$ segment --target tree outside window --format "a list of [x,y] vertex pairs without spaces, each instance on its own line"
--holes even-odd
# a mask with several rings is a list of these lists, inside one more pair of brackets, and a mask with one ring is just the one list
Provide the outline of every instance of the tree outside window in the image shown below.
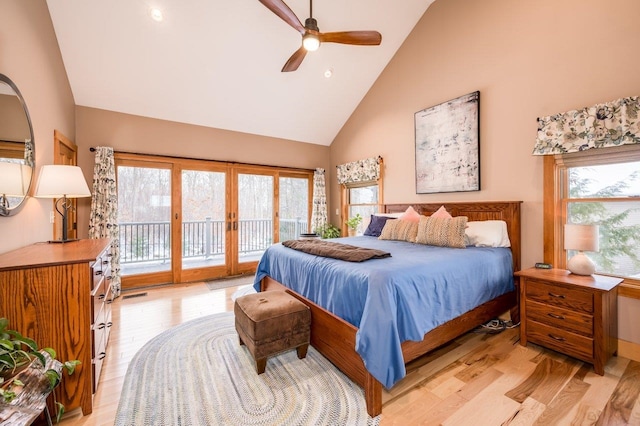
[[[631,278],[640,278],[640,161],[570,167],[566,169],[568,182],[565,200],[567,223],[588,224],[599,224],[600,248],[597,253],[587,253],[596,264],[596,272]],[[575,252],[569,251],[566,256],[572,257]]]

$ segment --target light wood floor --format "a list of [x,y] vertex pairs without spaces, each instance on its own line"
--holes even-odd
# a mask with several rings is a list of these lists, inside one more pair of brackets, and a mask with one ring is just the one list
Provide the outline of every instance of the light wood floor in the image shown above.
[[[640,363],[615,356],[607,365],[605,376],[597,376],[590,366],[531,344],[525,348],[518,344],[518,328],[495,335],[469,333],[446,346],[413,362],[408,367],[408,375],[388,393],[384,392],[381,425],[541,425],[640,425]],[[238,287],[210,291],[203,283],[128,292],[125,296],[147,293],[143,296],[117,299],[112,305],[114,322],[92,414],[84,417],[76,410],[65,415],[61,425],[112,425],[128,363],[134,355],[150,338],[175,325],[201,316],[233,310],[231,296]]]

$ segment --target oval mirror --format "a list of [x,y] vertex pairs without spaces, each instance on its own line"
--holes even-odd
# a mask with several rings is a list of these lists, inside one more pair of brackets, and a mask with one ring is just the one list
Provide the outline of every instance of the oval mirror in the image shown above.
[[0,74],[0,216],[9,216],[17,213],[24,204],[32,181],[35,168],[35,157],[33,132],[30,118],[25,102],[15,84],[6,75]]

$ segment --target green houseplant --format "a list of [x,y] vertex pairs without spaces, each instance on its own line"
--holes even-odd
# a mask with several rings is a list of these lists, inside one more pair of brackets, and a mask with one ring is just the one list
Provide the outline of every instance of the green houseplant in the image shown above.
[[[56,351],[51,348],[45,348],[39,349],[38,345],[33,339],[23,336],[17,331],[8,329],[9,321],[5,318],[0,318],[0,400],[9,403],[17,396],[16,390],[21,391],[25,385],[16,376],[20,372],[30,366],[39,369],[48,383],[50,391],[60,384],[62,378],[59,370],[52,368],[44,368],[47,364],[47,356],[54,360],[56,359]],[[81,363],[77,359],[60,363],[62,368],[70,375],[75,371],[76,366]],[[55,402],[57,409],[56,417],[58,422],[65,410],[61,403]]]
[[362,217],[359,213],[354,216],[348,219],[345,223],[347,226],[349,230],[349,234],[350,236],[355,235],[355,233],[359,225],[362,221],[363,219]]
[[335,238],[340,237],[340,230],[335,226],[329,223],[325,223],[323,226],[316,230],[316,233],[321,236],[322,239]]

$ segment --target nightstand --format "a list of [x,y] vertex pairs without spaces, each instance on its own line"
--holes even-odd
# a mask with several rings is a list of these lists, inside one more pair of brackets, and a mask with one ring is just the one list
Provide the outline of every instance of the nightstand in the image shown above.
[[595,373],[604,376],[604,366],[610,357],[617,353],[617,287],[623,280],[619,278],[598,275],[586,276],[575,275],[566,270],[556,269],[547,270],[532,268],[515,273],[520,277],[520,312],[521,318],[520,343],[524,346],[531,342],[593,364]]

